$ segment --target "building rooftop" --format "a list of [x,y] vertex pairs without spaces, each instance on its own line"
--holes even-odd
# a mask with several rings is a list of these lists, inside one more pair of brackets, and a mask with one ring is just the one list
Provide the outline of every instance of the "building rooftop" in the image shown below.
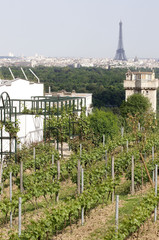
[[57,92],[53,92],[45,93],[45,96],[51,96],[49,95],[54,96],[60,96],[60,97],[64,96],[79,97],[81,96],[82,97],[92,96],[92,93],[76,93],[76,92],[74,89],[72,92],[68,92],[64,90],[61,90]]

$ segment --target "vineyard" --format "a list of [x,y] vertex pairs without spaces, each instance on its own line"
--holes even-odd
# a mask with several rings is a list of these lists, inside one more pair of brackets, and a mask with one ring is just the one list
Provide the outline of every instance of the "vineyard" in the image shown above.
[[[147,121],[143,128],[139,126],[137,122],[130,118],[131,123],[127,130],[119,132],[111,139],[109,138],[105,142],[105,135],[102,136],[102,141],[91,145],[88,140],[89,147],[79,142],[69,142],[71,149],[67,158],[60,155],[56,148],[55,144],[51,142],[35,144],[28,146],[23,145],[22,149],[18,149],[16,162],[11,158],[6,159],[1,167],[0,224],[0,236],[2,240],[10,239],[11,240],[20,239],[27,240],[75,239],[128,239],[134,234],[138,233],[142,226],[155,214],[151,222],[157,221],[157,207],[159,200],[159,195],[157,195],[157,167],[159,164],[158,151],[159,153],[159,140],[158,127]],[[91,230],[87,228],[91,221],[91,216],[96,227],[91,226]],[[119,205],[118,212],[115,213],[115,208]],[[101,213],[102,221],[99,215]]]

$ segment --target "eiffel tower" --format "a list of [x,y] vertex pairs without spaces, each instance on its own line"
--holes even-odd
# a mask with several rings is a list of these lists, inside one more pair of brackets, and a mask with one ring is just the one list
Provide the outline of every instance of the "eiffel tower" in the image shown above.
[[119,34],[118,49],[116,50],[116,54],[114,60],[118,60],[127,61],[127,60],[123,46],[122,33],[122,23],[120,20],[119,25]]

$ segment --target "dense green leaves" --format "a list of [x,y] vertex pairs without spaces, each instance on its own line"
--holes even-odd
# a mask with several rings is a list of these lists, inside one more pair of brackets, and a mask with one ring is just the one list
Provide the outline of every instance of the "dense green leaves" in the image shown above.
[[106,240],[113,240],[117,239],[119,240],[123,240],[131,234],[135,232],[150,216],[153,211],[155,206],[157,206],[157,204],[159,200],[159,196],[157,197],[154,196],[154,192],[150,192],[146,197],[145,196],[139,205],[138,207],[137,205],[130,216],[128,215],[120,221],[118,232],[118,234],[115,230],[115,227],[108,230],[107,233],[103,239]]
[[130,96],[129,96],[126,102],[125,100],[120,107],[120,110],[123,117],[126,118],[130,113],[133,116],[138,113],[140,114],[140,118],[142,118],[145,113],[150,109],[151,105],[148,98],[144,96],[141,94],[134,94]]
[[[82,68],[62,67],[48,67],[40,66],[34,68],[34,71],[39,78],[41,82],[45,83],[45,91],[48,92],[49,85],[51,87],[51,91],[57,91],[63,89],[70,92],[70,91],[74,90],[77,92],[89,92],[93,93],[93,105],[97,107],[108,106],[114,106],[114,105],[119,107],[124,99],[124,95],[123,81],[125,78],[126,69],[112,69],[92,68],[88,68],[80,67]],[[2,79],[12,79],[8,68],[2,67],[0,73]],[[24,77],[19,67],[12,67],[12,70],[16,78],[17,77],[24,78]],[[29,68],[25,67],[24,70],[29,79],[37,82],[37,79],[30,73]]]
[[90,126],[92,129],[96,137],[97,137],[101,142],[103,134],[104,134],[107,141],[108,137],[112,139],[118,132],[119,131],[118,124],[118,120],[116,115],[115,115],[111,112],[106,112],[101,110],[95,109],[91,115],[89,116],[90,120]]

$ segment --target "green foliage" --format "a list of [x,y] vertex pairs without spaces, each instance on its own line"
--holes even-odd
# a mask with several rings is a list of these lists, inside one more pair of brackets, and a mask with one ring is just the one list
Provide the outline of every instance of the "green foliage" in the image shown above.
[[121,114],[125,119],[130,113],[133,116],[139,112],[140,118],[142,118],[144,113],[148,112],[150,109],[151,105],[148,98],[144,96],[141,94],[134,94],[130,96],[129,96],[127,100],[122,103],[120,107]]
[[[114,105],[119,107],[124,99],[124,94],[125,96],[124,89],[122,83],[125,77],[126,69],[108,69],[110,70],[99,68],[88,68],[80,67],[82,68],[62,67],[49,67],[39,66],[34,68],[34,72],[40,79],[40,81],[44,83],[45,87],[45,91],[48,92],[49,85],[51,87],[51,91],[56,91],[64,89],[69,92],[73,90],[77,92],[88,92],[93,93],[93,105],[97,107],[107,106]],[[8,68],[2,67],[0,73],[4,79],[12,79]],[[16,78],[17,77],[24,78],[24,77],[19,67],[12,67],[12,70]],[[29,67],[24,67],[24,70],[28,78],[29,79],[37,82],[37,79],[33,77],[29,70]]]
[[80,140],[86,139],[89,138],[90,132],[91,134],[90,127],[90,121],[88,117],[86,116],[85,109],[82,109],[81,113],[79,117],[79,118],[76,119],[78,127],[77,134],[78,132]]
[[140,228],[140,227],[150,216],[150,215],[153,211],[159,200],[159,196],[155,197],[154,194],[154,192],[150,192],[146,197],[145,196],[139,205],[134,208],[131,215],[130,216],[128,215],[123,218],[122,221],[120,221],[118,232],[115,231],[115,227],[110,228],[104,238],[104,240],[116,240],[114,239],[122,240],[127,239],[128,235],[129,236]]
[[11,136],[12,137],[16,137],[16,136],[20,129],[19,126],[18,120],[17,119],[15,123],[14,123],[9,120],[8,119],[5,123],[5,131],[9,133]]
[[91,127],[93,131],[95,136],[101,141],[104,133],[106,139],[107,141],[108,137],[112,139],[118,132],[119,130],[118,125],[118,121],[117,116],[116,116],[111,112],[106,112],[101,110],[95,109],[91,115],[89,115],[90,123],[90,127]]
[[[83,206],[85,209],[85,213],[89,211],[93,208],[100,203],[102,203],[104,198],[105,198],[109,191],[112,191],[113,187],[112,181],[110,180],[105,181],[99,185],[96,185],[95,189],[93,185],[93,187],[86,190],[79,196],[75,199],[72,199],[68,198],[66,202],[60,204],[56,207],[52,207],[52,209],[46,210],[45,218],[42,218],[37,221],[31,221],[31,222],[22,233],[21,237],[18,239],[23,239],[27,240],[34,239],[48,239],[46,238],[51,239],[51,236],[55,234],[60,230],[67,226],[71,222],[73,222],[79,218],[79,211]],[[9,239],[14,239],[15,235],[16,234],[12,234]]]
[[[120,179],[123,175],[123,174],[130,183],[131,173],[131,159],[133,154],[135,161],[135,180],[136,186],[140,186],[142,177],[144,182],[148,181],[146,173],[140,160],[140,152],[150,155],[152,150],[152,146],[154,147],[156,152],[159,148],[159,134],[155,133],[152,128],[148,128],[144,124],[145,132],[149,131],[148,140],[143,140],[142,136],[137,142],[135,137],[131,134],[125,134],[123,138],[120,136],[116,136],[111,140],[109,137],[105,146],[101,144],[97,147],[93,147],[87,151],[83,150],[80,160],[80,164],[84,169],[84,191],[81,195],[70,196],[66,199],[55,206],[45,209],[45,212],[41,218],[35,221],[30,221],[22,233],[20,239],[52,239],[52,235],[56,234],[72,222],[76,222],[79,218],[79,212],[83,206],[86,214],[93,208],[99,204],[104,202],[104,199],[108,199],[108,197],[114,188],[119,185]],[[33,159],[33,149],[23,149],[18,158],[19,161],[23,160],[24,170],[30,169],[29,174],[24,174],[24,192],[22,195],[23,202],[27,202],[33,198],[36,200],[42,196],[48,200],[52,199],[53,194],[59,191],[59,183],[57,180],[57,166],[51,166],[51,155],[55,153],[55,164],[59,156],[56,151],[41,144],[36,146],[36,152],[38,152],[35,159]],[[145,219],[149,216],[158,200],[151,195],[150,198],[141,205],[139,209],[135,210],[131,217],[121,223],[119,231],[119,238],[113,229],[111,229],[105,239],[122,239],[126,238],[130,233],[136,230]],[[79,157],[79,150],[77,153],[72,155],[67,161],[61,160],[61,175],[60,182],[67,178],[71,179],[73,183],[77,183],[77,164]],[[13,198],[14,207],[12,206],[8,198],[1,201],[0,208],[7,219],[10,210],[13,209],[17,212],[18,206],[18,196],[21,194],[17,191]],[[14,181],[19,188],[19,164],[11,164],[4,170],[3,180],[8,179],[10,170],[16,178]],[[90,123],[85,119],[85,115],[81,116],[81,120],[73,119],[81,122],[79,125],[79,129],[83,128],[82,137],[86,138],[89,133]],[[111,180],[111,158],[113,154],[115,158],[114,166],[115,168],[115,179]],[[157,157],[152,165],[152,161],[146,162],[147,168],[151,174],[154,168],[154,164],[158,164],[159,160]],[[97,116],[101,121],[105,116],[105,112],[98,110]],[[67,120],[64,125],[62,121],[59,126],[57,125],[57,119],[56,116],[53,122],[53,126],[60,127],[64,128]],[[109,121],[110,123],[114,115],[111,113],[106,113],[106,117],[110,116]],[[17,235],[12,232],[10,238],[11,239],[18,239]],[[126,140],[129,139],[129,152],[126,151]],[[105,127],[105,120],[102,122],[96,122],[95,126],[98,124]],[[107,166],[104,158],[106,149],[107,151]],[[151,121],[145,121],[145,124],[149,125]],[[137,211],[141,212],[141,217],[137,215]],[[66,115],[62,116],[62,111],[60,117],[65,119]],[[36,166],[36,172],[32,172]],[[30,152],[26,155],[27,150]],[[108,124],[107,128],[111,126]]]

